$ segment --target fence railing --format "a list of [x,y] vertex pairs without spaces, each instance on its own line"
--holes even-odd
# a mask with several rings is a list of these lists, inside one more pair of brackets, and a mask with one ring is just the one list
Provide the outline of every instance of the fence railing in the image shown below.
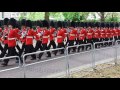
[[[92,67],[93,69],[94,70],[96,66],[96,62],[100,61],[100,60],[109,59],[109,58],[114,58],[114,62],[115,62],[115,64],[117,64],[117,60],[118,60],[118,49],[117,48],[119,48],[118,42],[120,42],[120,40],[118,40],[115,42],[115,45],[114,45],[114,41],[95,42],[94,44],[88,43],[88,44],[74,45],[74,46],[69,46],[65,48],[50,49],[50,50],[45,50],[45,51],[37,51],[37,52],[33,52],[33,53],[27,53],[27,54],[25,54],[22,57],[23,58],[23,64],[21,65],[20,61],[21,62],[20,58],[18,56],[11,56],[11,57],[0,58],[0,60],[3,60],[3,59],[10,59],[10,58],[19,58],[19,67],[17,67],[17,68],[21,68],[22,72],[23,72],[23,76],[24,76],[24,78],[34,77],[35,73],[37,73],[37,75],[35,77],[45,77],[47,73],[47,76],[52,75],[53,72],[55,74],[56,73],[66,72],[64,73],[66,77],[70,77],[71,72],[74,67],[78,67],[86,64],[91,64]],[[34,55],[34,54],[36,55],[41,53],[52,52],[52,51],[58,51],[58,50],[61,50],[64,49],[64,51],[65,52],[63,56],[57,56],[53,58],[52,57],[48,59],[43,60],[39,61],[29,64],[26,63],[25,58],[26,56]],[[72,54],[70,54],[68,53],[68,50],[70,48],[76,47],[76,49],[78,49],[78,47],[81,47],[82,46],[84,47],[84,51],[83,52],[76,52],[76,53],[72,53]],[[109,43],[110,42],[112,43],[112,46],[111,47],[99,48],[99,49],[97,49],[95,47],[96,44],[101,44],[101,43],[104,44],[104,43]],[[88,46],[88,45],[92,48],[89,51],[85,50],[87,45]],[[72,60],[72,58],[69,58],[71,57],[74,56],[75,58],[77,57],[80,57],[75,60]],[[12,70],[12,68],[11,69],[1,70],[0,73],[1,74],[1,72],[8,71],[8,70]],[[42,76],[42,74],[41,73],[44,73],[44,76]],[[28,73],[31,74],[31,76],[27,74]],[[75,57],[75,55],[80,55]],[[46,71],[46,73],[44,73],[44,70]],[[85,55],[87,54],[88,56]],[[52,72],[49,71],[51,70]],[[112,55],[112,57],[110,57]],[[112,54],[109,54],[112,53]],[[91,54],[89,55],[89,54]],[[82,59],[84,59],[82,60]],[[35,65],[37,65],[35,66]],[[33,69],[33,68],[35,68]],[[44,68],[42,69],[42,68]],[[32,72],[34,72],[32,73]],[[15,67],[16,68],[16,67]],[[45,67],[45,68],[44,67]],[[13,68],[14,69],[14,68]],[[48,72],[49,72],[49,73]],[[66,73],[66,74],[65,73]],[[33,75],[32,75],[33,74]],[[62,74],[61,75],[62,75]]]

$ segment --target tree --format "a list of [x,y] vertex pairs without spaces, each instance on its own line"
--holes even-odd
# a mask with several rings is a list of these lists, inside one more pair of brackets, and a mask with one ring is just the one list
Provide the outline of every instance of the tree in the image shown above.
[[100,21],[103,22],[104,22],[106,17],[107,17],[108,13],[104,12],[97,12],[97,13],[100,17]]
[[45,12],[45,20],[49,21],[49,12]]

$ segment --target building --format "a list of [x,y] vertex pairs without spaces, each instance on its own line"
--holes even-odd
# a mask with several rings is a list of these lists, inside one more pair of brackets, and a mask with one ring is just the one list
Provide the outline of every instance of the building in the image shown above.
[[3,20],[5,18],[16,18],[14,19],[18,20],[21,12],[0,12],[0,20]]

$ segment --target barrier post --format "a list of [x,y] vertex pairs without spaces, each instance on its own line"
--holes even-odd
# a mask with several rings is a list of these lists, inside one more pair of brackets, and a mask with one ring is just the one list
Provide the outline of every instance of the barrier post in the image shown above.
[[65,50],[65,54],[66,58],[65,56],[66,62],[66,75],[69,79],[70,76],[69,67],[69,60],[68,56],[69,58],[68,53],[68,46]]
[[93,45],[91,45],[92,49],[92,59],[93,57],[92,66],[93,70],[95,70],[95,47],[96,43],[93,43]]
[[119,64],[117,62],[117,51],[118,41],[116,41],[115,44],[115,57],[114,61],[115,65]]

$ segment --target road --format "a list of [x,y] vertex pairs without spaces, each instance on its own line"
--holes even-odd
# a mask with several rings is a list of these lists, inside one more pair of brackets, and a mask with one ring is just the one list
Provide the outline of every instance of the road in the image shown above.
[[[42,59],[43,60],[37,60],[31,61],[30,58],[32,57],[28,57],[26,61],[27,65],[26,63],[25,72],[26,70],[25,74],[27,78],[41,78],[53,76],[59,74],[57,75],[61,74],[65,74],[66,68],[66,57],[63,55],[57,54],[59,55],[55,56],[52,53],[52,58],[46,58],[46,53],[45,53]],[[78,67],[83,66],[87,64],[91,64],[92,67],[93,54],[92,53],[93,51],[91,50],[89,50],[89,51],[77,53],[72,53],[67,57],[68,59],[70,70]],[[115,48],[113,47],[106,47],[108,48],[104,48],[96,50],[94,52],[95,60],[96,62],[101,61],[107,59],[114,58],[115,56]],[[5,71],[0,72],[0,78],[23,78],[24,76],[24,68],[16,68],[16,69]],[[10,60],[9,66],[5,67],[1,67],[0,65],[0,70],[3,70],[15,67],[19,64],[15,64],[15,60],[13,59],[14,60]],[[116,49],[118,50],[117,54],[120,55],[120,51],[119,53],[120,47]],[[57,59],[54,58],[59,58]]]

